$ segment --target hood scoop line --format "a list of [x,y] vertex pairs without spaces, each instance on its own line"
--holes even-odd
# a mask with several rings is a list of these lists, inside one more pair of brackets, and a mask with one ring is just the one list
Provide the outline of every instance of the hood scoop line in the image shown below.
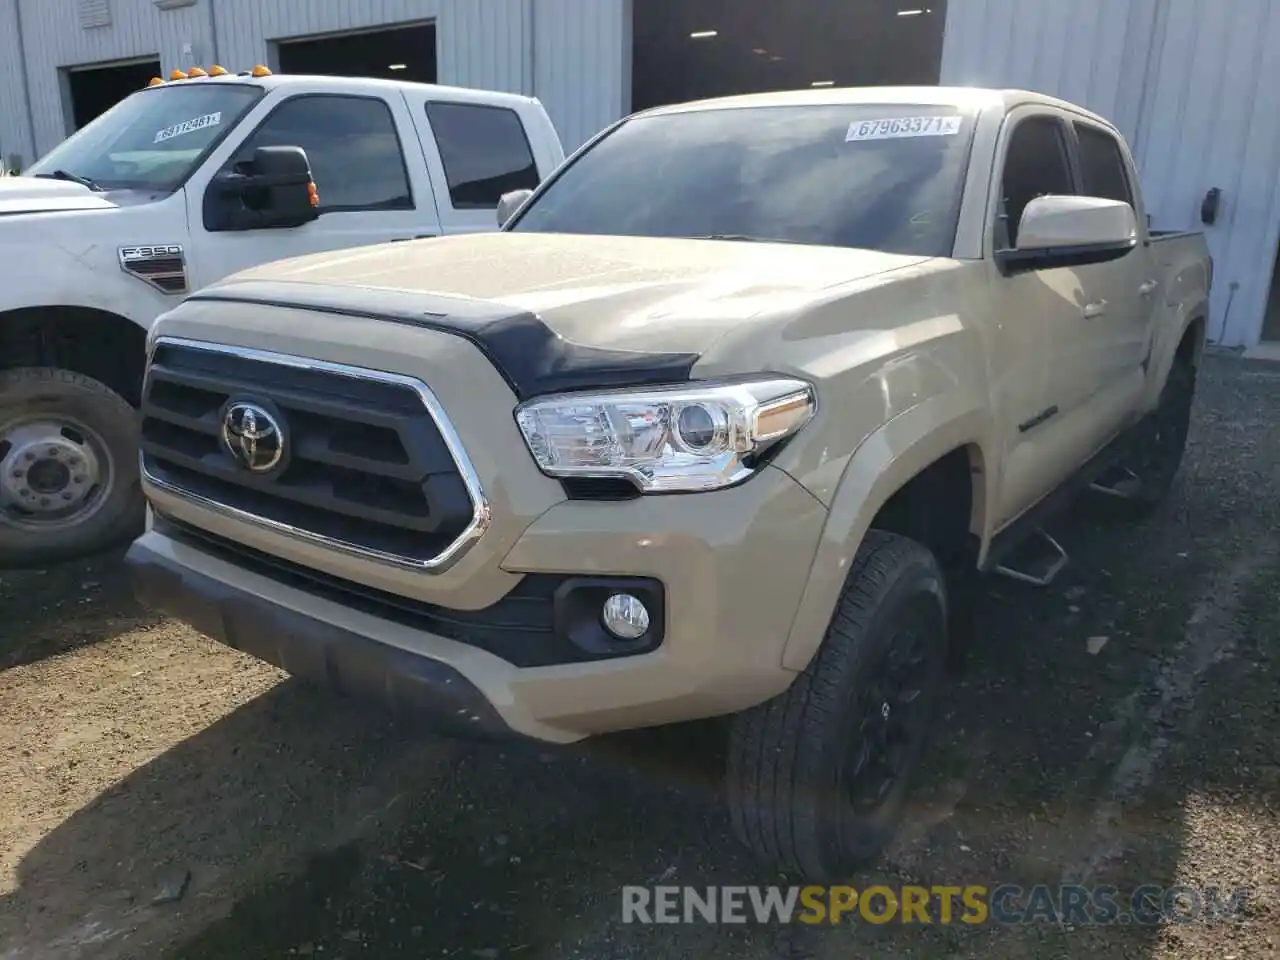
[[599,348],[566,340],[533,312],[486,301],[415,292],[378,290],[378,308],[369,308],[370,292],[366,289],[281,282],[247,281],[209,288],[186,298],[190,301],[242,303],[318,312],[415,326],[460,337],[475,345],[501,374],[521,401],[549,393],[647,386],[687,382],[699,353],[656,353]]

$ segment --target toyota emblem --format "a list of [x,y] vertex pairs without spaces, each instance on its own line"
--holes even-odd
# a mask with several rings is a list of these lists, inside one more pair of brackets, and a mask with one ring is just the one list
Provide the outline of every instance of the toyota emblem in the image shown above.
[[268,473],[280,465],[285,455],[285,437],[281,424],[274,415],[262,406],[252,402],[240,401],[229,404],[223,415],[221,434],[223,445],[237,463],[248,471],[258,474]]

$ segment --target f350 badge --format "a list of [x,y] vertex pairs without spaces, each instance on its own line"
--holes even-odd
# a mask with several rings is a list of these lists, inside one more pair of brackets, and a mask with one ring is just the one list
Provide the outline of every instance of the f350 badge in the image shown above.
[[185,255],[182,245],[152,245],[120,247],[118,252],[121,263],[128,263],[143,260],[149,260],[181,258]]
[[176,244],[123,246],[118,248],[119,263],[123,271],[145,282],[164,293],[171,294],[187,292],[184,247]]

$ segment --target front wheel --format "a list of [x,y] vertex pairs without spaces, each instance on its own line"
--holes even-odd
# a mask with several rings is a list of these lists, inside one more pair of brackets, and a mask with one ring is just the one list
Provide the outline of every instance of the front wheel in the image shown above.
[[947,605],[943,574],[929,550],[903,536],[870,532],[855,558],[831,624],[815,658],[784,694],[732,718],[727,768],[729,804],[735,835],[760,857],[798,872],[815,883],[840,880],[877,857],[896,831],[912,770],[920,759],[947,662]]
[[84,375],[53,368],[24,368],[0,372],[0,568],[36,567],[84,556],[109,548],[139,534],[144,526],[145,506],[140,487],[138,463],[138,416],[130,405],[106,386]]

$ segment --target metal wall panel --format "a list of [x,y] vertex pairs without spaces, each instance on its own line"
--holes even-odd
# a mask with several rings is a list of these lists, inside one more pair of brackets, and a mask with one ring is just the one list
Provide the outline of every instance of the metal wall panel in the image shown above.
[[1109,119],[1130,138],[1137,132],[1142,94],[1158,0],[967,0],[948,0],[941,78],[943,84],[1025,89],[1058,96],[1081,105]]
[[[944,83],[1026,88],[1063,97],[1111,118],[1129,139],[1139,165],[1144,196],[1155,227],[1205,231],[1217,268],[1208,335],[1224,345],[1250,345],[1260,336],[1280,230],[1280,118],[1270,94],[1280,86],[1280,3],[1270,0],[1079,0],[1073,5],[1055,0],[950,0],[941,75]],[[1216,186],[1224,192],[1218,223],[1207,227],[1200,223],[1199,208],[1207,190]]]
[[439,82],[537,95],[543,102],[570,150],[629,108],[631,23],[630,0],[306,0],[217,0],[218,53],[229,66],[270,61],[270,41],[429,18],[438,24]]
[[557,126],[567,151],[572,151],[602,128],[630,112],[632,25],[631,0],[533,0],[535,11],[533,53],[534,88]]
[[[1209,335],[1226,346],[1253,345],[1260,337],[1280,229],[1280,116],[1275,107],[1274,92],[1280,88],[1280,5],[1272,0],[1168,0],[1156,39],[1155,70],[1138,147],[1144,190],[1163,227],[1205,230],[1215,259],[1215,282]],[[1200,206],[1208,188],[1222,189],[1222,202],[1217,222],[1209,227],[1200,223]]]
[[0,159],[15,153],[22,156],[24,164],[32,162],[36,153],[31,138],[31,119],[28,110],[26,79],[20,67],[23,61],[23,46],[20,41],[17,0],[0,0],[0,62],[7,65],[0,86]]
[[[0,0],[0,18],[21,2],[28,57],[31,102],[36,120],[36,150],[23,132],[25,105],[21,91],[9,84],[0,94],[0,147],[44,154],[67,134],[60,67],[159,55],[164,69],[217,62],[237,71],[261,62],[274,65],[274,41],[425,20],[436,22],[440,83],[535,94],[544,102],[570,150],[629,109],[631,0],[197,0],[193,6],[161,12],[151,0],[106,0],[111,23],[86,30],[79,26],[80,0]],[[8,49],[18,38],[0,27],[0,62],[18,63],[17,55]]]
[[530,94],[531,90],[526,63],[529,51],[529,4],[524,0],[442,0],[438,21],[439,79],[441,83]]
[[[36,128],[36,148],[43,154],[67,135],[61,67],[159,55],[164,70],[194,62],[206,62],[211,55],[209,13],[204,3],[167,11],[159,10],[151,0],[109,0],[110,24],[88,29],[80,27],[80,0],[18,0],[21,7],[29,90]],[[192,52],[188,55],[183,49],[189,44]]]
[[[451,0],[215,0],[219,58],[230,69],[245,69],[257,63],[268,63],[274,67],[272,41],[400,23],[437,19],[443,6],[451,4]],[[483,4],[492,0],[475,0]]]

